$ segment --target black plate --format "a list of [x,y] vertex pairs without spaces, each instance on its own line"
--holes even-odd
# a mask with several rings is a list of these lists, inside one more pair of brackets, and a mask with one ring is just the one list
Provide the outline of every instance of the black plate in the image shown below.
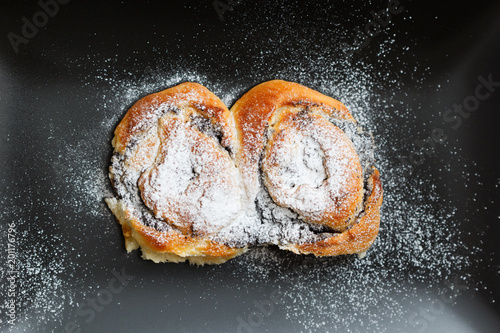
[[[0,206],[2,250],[0,326],[10,331],[119,332],[292,332],[296,331],[485,332],[494,332],[500,327],[499,312],[498,208],[499,163],[497,114],[500,103],[500,6],[487,1],[456,3],[409,1],[383,3],[345,2],[246,1],[130,2],[122,3],[42,0],[29,2],[7,1],[1,2],[0,39]],[[146,95],[185,81],[196,81],[208,87],[229,106],[250,88],[272,78],[298,82],[344,102],[363,126],[373,131],[385,193],[380,236],[363,260],[353,256],[322,258],[298,256],[271,247],[256,249],[221,266],[193,267],[186,264],[155,264],[141,259],[138,251],[126,255],[120,229],[102,199],[112,194],[106,172],[112,150],[110,142],[114,128],[133,102]]]

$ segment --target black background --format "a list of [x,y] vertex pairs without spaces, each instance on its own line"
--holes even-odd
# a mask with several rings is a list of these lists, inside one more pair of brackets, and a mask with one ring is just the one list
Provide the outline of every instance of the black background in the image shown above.
[[[498,119],[500,87],[454,130],[442,118],[443,111],[474,93],[480,75],[500,82],[500,3],[492,1],[400,1],[405,11],[392,17],[390,24],[354,54],[347,49],[353,46],[357,27],[363,27],[372,18],[370,12],[387,8],[387,2],[343,1],[277,1],[238,1],[219,18],[212,1],[127,1],[72,1],[59,7],[59,11],[16,53],[7,36],[10,31],[22,35],[23,16],[29,19],[41,9],[35,1],[1,1],[0,7],[0,197],[2,238],[7,236],[7,223],[17,222],[21,277],[18,316],[14,331],[62,331],[72,321],[85,332],[134,331],[209,332],[238,331],[238,319],[256,310],[252,302],[267,299],[273,290],[285,288],[283,274],[293,284],[301,270],[293,265],[314,269],[314,259],[297,259],[293,255],[270,249],[277,266],[262,264],[263,269],[272,271],[266,278],[240,276],[251,272],[240,268],[249,258],[217,267],[196,268],[185,264],[156,265],[142,260],[137,252],[126,256],[120,231],[102,200],[88,200],[84,190],[94,188],[88,170],[94,168],[105,174],[111,152],[112,131],[130,104],[115,106],[109,96],[120,90],[119,82],[152,82],[160,75],[177,77],[174,83],[186,81],[185,71],[205,78],[202,83],[219,96],[233,90],[232,102],[257,83],[277,78],[295,81],[324,92],[324,80],[334,83],[353,79],[339,71],[317,68],[343,60],[343,65],[369,74],[373,84],[366,103],[372,107],[375,142],[380,142],[381,170],[385,190],[403,191],[405,202],[421,203],[436,213],[451,205],[455,209],[453,228],[459,229],[461,236],[449,240],[462,243],[471,264],[458,268],[438,281],[408,264],[408,272],[394,270],[391,274],[401,274],[400,289],[412,284],[417,290],[414,298],[402,297],[403,316],[387,316],[389,304],[376,304],[366,313],[358,313],[355,305],[347,303],[342,311],[357,319],[337,322],[327,316],[317,325],[314,300],[300,302],[305,315],[287,316],[290,307],[277,307],[271,315],[251,330],[275,332],[306,331],[380,331],[431,332],[437,331],[494,332],[499,326],[498,194],[499,178]],[[89,323],[75,309],[110,281],[113,269],[124,269],[136,278]],[[455,275],[467,275],[468,290],[447,308],[449,316],[412,316],[427,299],[434,299]],[[399,228],[390,227],[394,200],[383,207],[381,236],[371,251],[382,251],[384,242],[397,242]],[[437,144],[429,156],[423,154],[415,141],[427,139],[435,128],[443,128],[447,137],[446,144]],[[399,158],[408,158],[415,151],[426,159],[407,176]],[[351,266],[357,258],[317,259],[321,265]],[[167,87],[160,84],[137,87],[137,98]],[[405,187],[433,188],[429,196],[412,198],[412,191],[404,192]],[[63,305],[54,315],[48,312],[59,297]],[[347,284],[338,294],[357,292]],[[62,269],[55,269],[59,257],[67,261]],[[333,76],[319,81],[314,78],[324,72]],[[110,123],[102,124],[103,115],[111,117]],[[61,286],[49,281],[56,274]],[[55,292],[36,293],[39,287]],[[7,326],[4,308],[1,325]],[[110,194],[110,186],[97,196]],[[396,249],[385,254],[398,257]],[[418,214],[408,208],[407,216]],[[398,294],[397,288],[385,292]],[[381,53],[383,44],[390,48]],[[2,267],[2,281],[7,275]]]

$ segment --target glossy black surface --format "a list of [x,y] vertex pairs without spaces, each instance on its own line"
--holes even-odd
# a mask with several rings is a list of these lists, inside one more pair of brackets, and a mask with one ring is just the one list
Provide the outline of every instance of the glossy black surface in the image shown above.
[[[1,299],[16,301],[15,325],[8,324],[8,308],[0,309],[1,328],[14,331],[151,332],[292,332],[297,331],[496,332],[499,326],[499,166],[498,131],[500,87],[490,83],[474,112],[448,113],[456,118],[444,118],[446,110],[474,95],[484,79],[500,83],[500,4],[491,1],[455,2],[402,1],[386,26],[357,47],[356,27],[362,31],[387,4],[344,1],[297,2],[221,1],[174,2],[93,2],[73,1],[48,8],[46,15],[37,1],[1,1],[0,8],[0,236],[5,246],[1,253]],[[120,229],[101,198],[112,193],[105,174],[112,151],[110,142],[114,128],[132,102],[145,95],[196,77],[217,95],[231,103],[258,82],[279,78],[298,82],[326,93],[337,92],[335,98],[362,103],[380,149],[380,167],[385,190],[400,193],[401,205],[394,195],[383,207],[381,235],[363,263],[353,256],[321,259],[299,257],[274,249],[267,250],[272,260],[247,256],[216,267],[192,267],[186,264],[157,264],[142,260],[137,252],[126,255]],[[440,275],[439,259],[431,259],[426,267],[425,247],[414,265],[407,257],[412,245],[400,242],[404,228],[390,223],[406,223],[394,210],[402,211],[414,223],[449,223],[451,230],[440,226],[439,232],[450,233],[447,245],[445,235],[425,236],[424,247],[438,245],[450,256]],[[15,228],[18,271],[15,298],[7,296],[9,225]],[[353,94],[356,77],[369,79],[369,96],[342,96],[343,90]],[[419,148],[437,128],[448,137],[444,142]],[[322,284],[339,283],[338,293],[322,293]],[[27,21],[39,20],[40,28],[23,28]],[[417,188],[424,194],[414,198],[409,188]],[[131,278],[119,284],[120,271]],[[123,89],[135,97],[119,96]],[[100,295],[102,304],[90,305]],[[418,161],[405,166],[402,159]],[[346,302],[332,302],[331,296]],[[452,295],[448,303],[442,295]]]

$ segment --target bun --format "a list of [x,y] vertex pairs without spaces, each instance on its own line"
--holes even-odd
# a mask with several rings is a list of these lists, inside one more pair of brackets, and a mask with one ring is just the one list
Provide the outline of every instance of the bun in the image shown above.
[[[328,227],[331,235],[317,241],[306,241],[298,243],[278,244],[282,248],[298,253],[321,255],[333,255],[361,253],[369,248],[377,236],[379,227],[379,211],[382,201],[382,189],[378,171],[373,165],[373,155],[372,139],[368,138],[342,103],[296,83],[274,80],[256,86],[239,99],[231,109],[239,135],[239,147],[237,157],[248,193],[255,199],[263,188],[267,190],[275,203],[297,212],[302,220]],[[313,155],[322,157],[318,164]]]
[[122,227],[128,252],[141,247],[144,258],[158,262],[169,261],[178,262],[187,260],[197,264],[218,264],[243,253],[252,245],[273,244],[292,252],[322,256],[362,253],[368,249],[378,234],[382,189],[378,172],[373,165],[373,145],[371,136],[360,128],[342,103],[296,83],[275,80],[260,84],[241,97],[229,111],[221,101],[204,87],[195,83],[185,83],[141,99],[127,113],[116,129],[113,144],[115,151],[110,169],[110,176],[117,195],[106,200]]
[[108,205],[122,226],[126,247],[129,252],[140,247],[144,258],[157,262],[164,261],[178,262],[188,260],[194,263],[220,263],[245,251],[245,247],[233,248],[209,239],[209,235],[231,222],[240,209],[240,177],[232,159],[226,149],[235,138],[234,126],[228,109],[219,99],[204,87],[195,83],[186,83],[145,97],[137,102],[127,113],[116,129],[113,144],[115,151],[110,169],[110,177],[118,197],[105,199]]

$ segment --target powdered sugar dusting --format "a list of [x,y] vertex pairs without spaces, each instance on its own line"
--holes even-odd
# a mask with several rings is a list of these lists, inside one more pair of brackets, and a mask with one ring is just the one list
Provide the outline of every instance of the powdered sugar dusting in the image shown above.
[[235,166],[226,154],[218,148],[214,142],[193,130],[181,120],[171,117],[164,117],[159,121],[162,141],[160,156],[152,167],[142,174],[139,180],[142,196],[149,207],[156,212],[156,217],[165,219],[182,228],[190,228],[196,234],[211,234],[232,221],[240,209],[240,201],[239,184],[233,182],[239,180]]

